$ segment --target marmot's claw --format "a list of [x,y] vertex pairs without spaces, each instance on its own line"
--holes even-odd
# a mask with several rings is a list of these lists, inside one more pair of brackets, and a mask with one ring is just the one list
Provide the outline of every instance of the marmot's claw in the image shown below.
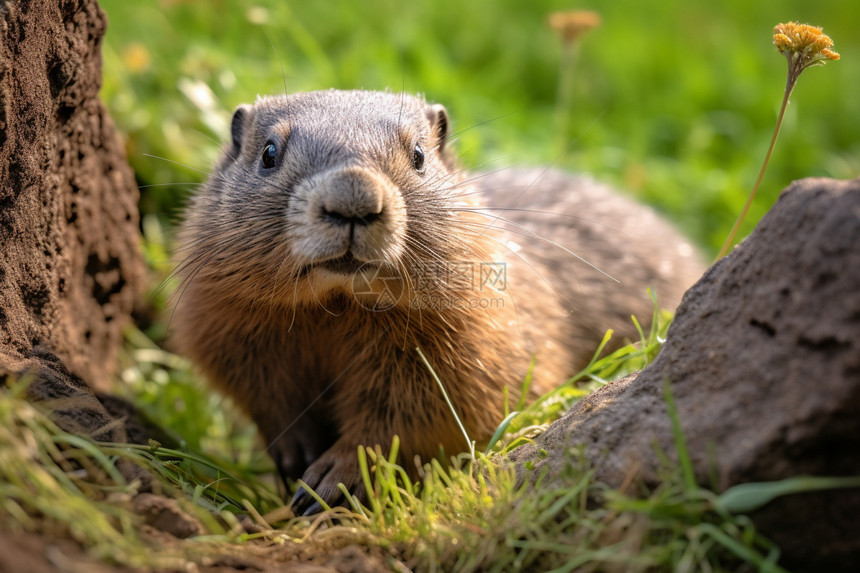
[[308,516],[313,515],[317,513],[320,513],[323,509],[322,505],[317,501],[313,501],[315,502],[302,513],[303,516]]
[[[300,487],[289,503],[289,506],[293,511],[295,515],[309,516],[323,511],[324,506],[312,496],[308,492],[304,487]],[[339,495],[333,501],[323,500],[331,507],[342,505],[346,506],[346,499],[343,495]]]
[[307,509],[315,505],[319,505],[304,487],[300,487],[290,501],[288,505],[296,515],[310,515],[307,511]]
[[308,467],[301,479],[307,486],[299,489],[290,502],[290,506],[296,514],[308,515],[322,511],[323,505],[315,500],[305,488],[313,490],[320,499],[328,506],[347,505],[346,499],[338,484],[343,483],[348,491],[353,491],[361,484],[360,473],[355,452],[352,446],[339,446],[330,449],[312,464]]

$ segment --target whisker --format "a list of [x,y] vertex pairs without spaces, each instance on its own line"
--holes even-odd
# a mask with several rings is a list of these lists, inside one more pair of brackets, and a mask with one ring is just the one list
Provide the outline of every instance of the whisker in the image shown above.
[[450,137],[452,140],[469,131],[478,127],[483,126],[502,119],[521,113],[523,109],[519,109],[521,110],[512,111],[474,124],[457,132],[453,133]]
[[160,187],[187,186],[202,187],[205,183],[199,181],[193,182],[178,182],[156,183],[147,184],[138,186],[138,190],[143,190],[147,189]]
[[263,29],[263,31],[273,51],[280,66],[283,84],[284,90],[284,96],[287,97],[288,95],[287,81],[283,63],[283,61],[280,57],[278,51],[267,30]]
[[[522,232],[522,236],[528,236],[541,240],[570,255],[616,283],[620,284],[621,282],[586,259],[555,241],[553,241],[529,229],[523,225],[509,219],[479,210],[475,210],[474,213],[485,217],[492,220],[492,224],[487,226],[485,232],[488,232],[496,223],[501,222],[518,227]],[[514,232],[513,230],[507,229],[508,232]]]
[[480,214],[486,211],[494,211],[517,212],[540,214],[546,215],[578,221],[590,223],[618,233],[624,233],[621,229],[596,219],[560,212],[545,210],[527,208],[505,207],[483,207],[467,208],[451,207],[450,211],[478,213]]
[[209,178],[214,178],[225,183],[228,181],[218,174],[214,172],[208,172],[204,170],[198,169],[178,161],[156,155],[147,153],[142,153],[143,156],[162,161],[196,172]]

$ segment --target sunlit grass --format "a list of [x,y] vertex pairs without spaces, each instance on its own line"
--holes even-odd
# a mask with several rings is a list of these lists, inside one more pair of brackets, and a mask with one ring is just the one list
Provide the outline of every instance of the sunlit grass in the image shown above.
[[35,407],[23,399],[25,379],[0,394],[0,512],[5,529],[30,531],[71,538],[86,547],[94,557],[133,566],[148,564],[176,565],[176,560],[167,555],[152,560],[138,534],[140,522],[126,507],[136,487],[124,483],[114,466],[115,459],[101,448],[82,438],[62,432]]

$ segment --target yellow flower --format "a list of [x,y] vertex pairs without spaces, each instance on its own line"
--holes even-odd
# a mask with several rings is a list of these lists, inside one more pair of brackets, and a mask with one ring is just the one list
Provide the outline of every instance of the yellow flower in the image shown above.
[[598,13],[590,11],[566,11],[564,12],[554,12],[549,15],[548,20],[549,26],[560,35],[565,42],[573,42],[584,32],[601,24],[601,18]]
[[718,260],[726,253],[747,213],[760,185],[775,145],[790,96],[802,71],[813,65],[824,65],[827,60],[838,60],[841,56],[830,49],[833,45],[832,40],[822,32],[822,28],[805,24],[790,23],[778,24],[774,29],[773,42],[779,52],[786,56],[788,64],[788,73],[782,103],[774,132],[758,177],[740,215],[731,230],[718,255]]
[[139,43],[134,43],[127,46],[122,55],[122,61],[128,71],[133,74],[138,74],[147,70],[150,65],[150,56],[145,46]]
[[787,57],[790,66],[797,68],[797,73],[812,65],[822,65],[828,60],[839,60],[839,54],[831,50],[833,43],[829,36],[823,34],[822,28],[805,24],[790,23],[778,24],[774,29],[774,38],[773,42],[779,51]]

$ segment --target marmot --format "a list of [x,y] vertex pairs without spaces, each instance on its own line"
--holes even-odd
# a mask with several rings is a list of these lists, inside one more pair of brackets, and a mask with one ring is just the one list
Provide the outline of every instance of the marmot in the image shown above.
[[[416,454],[423,459],[464,450],[465,439],[416,347],[420,348],[445,386],[471,439],[486,442],[503,419],[503,387],[515,405],[527,376],[532,376],[531,393],[544,393],[584,367],[608,328],[615,329],[616,339],[637,338],[630,315],[647,324],[654,309],[646,288],[655,288],[662,306],[673,307],[703,269],[692,246],[653,212],[589,179],[545,168],[470,174],[458,168],[449,145],[449,117],[444,107],[412,96],[386,92],[332,90],[264,98],[234,111],[229,143],[204,188],[191,200],[181,227],[178,272],[182,282],[172,318],[175,344],[196,363],[215,387],[229,396],[255,421],[283,479],[303,479],[328,503],[340,500],[339,481],[356,493],[362,489],[356,455],[358,445],[389,447],[395,433],[400,439],[400,459],[408,468]],[[320,510],[301,490],[292,503],[300,512]]]

